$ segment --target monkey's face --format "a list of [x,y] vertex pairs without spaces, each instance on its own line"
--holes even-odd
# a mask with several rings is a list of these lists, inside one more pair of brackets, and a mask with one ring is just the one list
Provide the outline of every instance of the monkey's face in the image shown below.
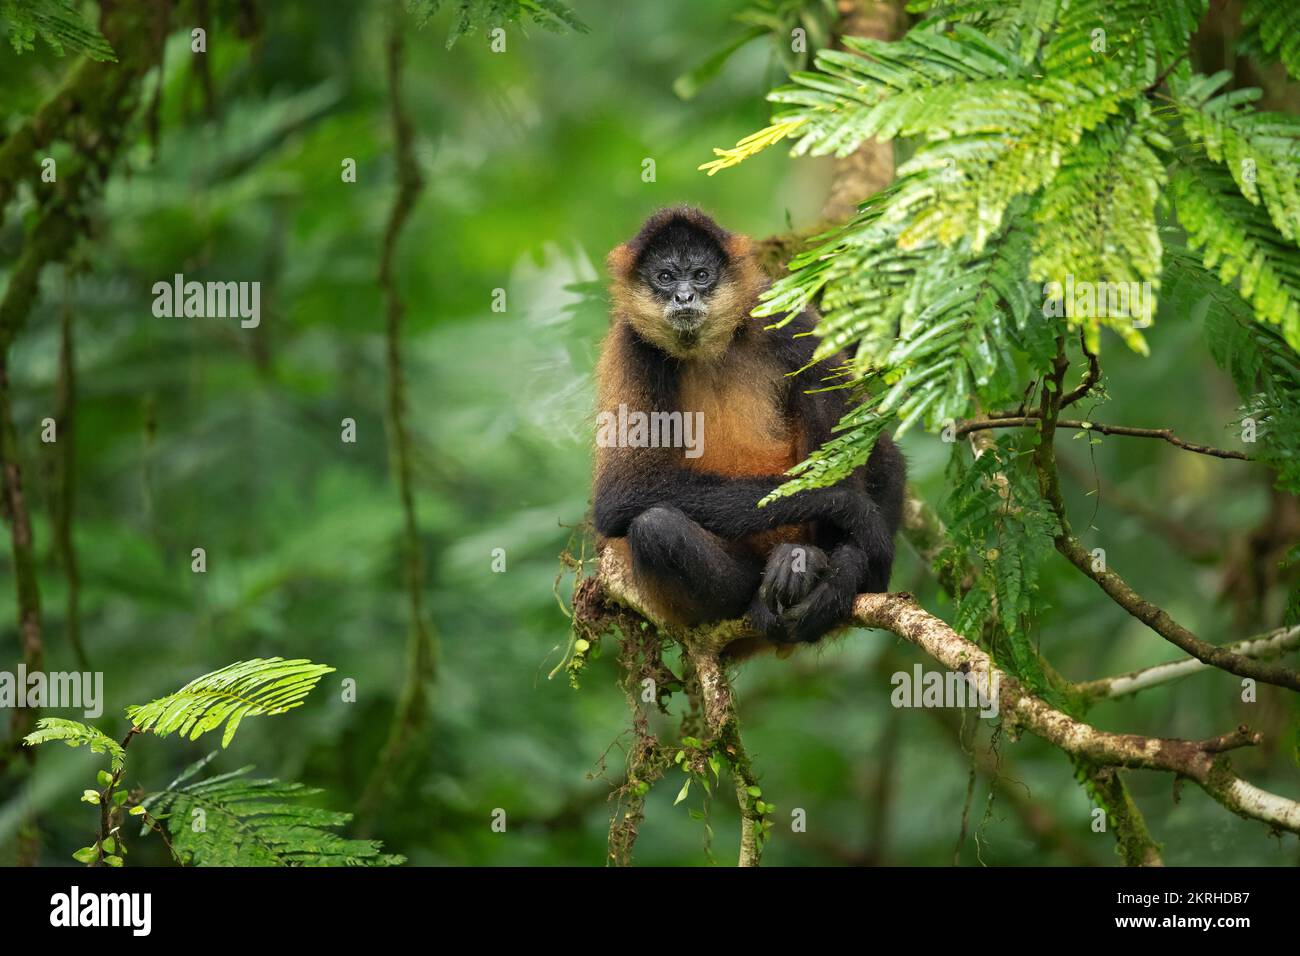
[[722,276],[725,260],[723,252],[716,241],[684,223],[674,223],[662,231],[644,251],[637,264],[636,274],[640,282],[660,304],[663,320],[683,350],[688,350],[699,341],[703,327],[709,318],[711,301]]
[[728,341],[735,327],[734,308],[718,309],[719,304],[731,305],[731,296],[718,296],[719,290],[732,278],[727,274],[728,260],[717,240],[685,222],[672,222],[650,241],[637,259],[632,280],[636,307],[631,318],[639,333],[669,353],[680,358],[699,358],[716,353],[718,345]]
[[613,249],[607,261],[614,281],[612,296],[616,315],[623,317],[642,339],[678,359],[696,361],[717,360],[727,351],[738,329],[747,320],[763,282],[745,237],[728,233],[701,212],[680,206],[653,215],[634,239]]

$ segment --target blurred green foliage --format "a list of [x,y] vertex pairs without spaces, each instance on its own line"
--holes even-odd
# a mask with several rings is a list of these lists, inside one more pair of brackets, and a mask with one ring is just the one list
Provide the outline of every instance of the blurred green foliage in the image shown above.
[[[78,375],[75,543],[82,569],[82,633],[93,667],[105,671],[105,728],[125,732],[121,709],[234,659],[305,656],[337,667],[289,724],[249,723],[237,764],[218,756],[213,773],[254,762],[261,773],[324,788],[319,806],[353,808],[385,738],[404,671],[408,617],[400,570],[400,513],[384,437],[383,315],[375,277],[380,236],[394,189],[383,67],[384,5],[274,3],[251,42],[218,18],[207,43],[219,117],[206,120],[187,32],[171,37],[164,65],[157,153],[141,131],[70,276],[47,269],[42,298],[9,363],[39,555],[49,669],[70,669],[64,578],[50,543],[51,446],[39,442],[39,423],[54,407],[60,310],[74,316]],[[554,596],[558,557],[589,504],[591,368],[605,324],[600,259],[659,204],[698,202],[731,228],[762,236],[815,222],[828,166],[770,152],[719,178],[696,171],[712,149],[765,124],[768,51],[750,43],[686,104],[673,93],[672,80],[714,52],[742,4],[574,4],[586,35],[510,27],[507,52],[494,55],[480,32],[444,49],[447,11],[407,33],[406,94],[427,187],[398,247],[397,277],[407,306],[405,353],[428,596],[441,654],[430,725],[370,834],[415,864],[601,864],[611,789],[619,780],[628,718],[609,639],[574,691],[561,676],[547,680],[568,641],[568,623]],[[764,857],[769,864],[952,862],[971,762],[933,713],[891,710],[889,673],[923,660],[914,649],[879,633],[857,633],[828,647],[746,665],[736,684],[747,744],[779,822]],[[1075,478],[1066,488],[1078,532],[1137,588],[1205,638],[1226,642],[1277,622],[1284,590],[1224,598],[1224,579],[1270,514],[1270,478],[1260,467],[1184,454],[1156,441],[1061,439]],[[1194,299],[1151,329],[1149,359],[1102,340],[1110,397],[1099,420],[1171,427],[1191,440],[1222,441],[1237,404],[1231,383],[1210,361]],[[1248,721],[1267,743],[1233,759],[1252,782],[1284,794],[1300,792],[1294,752],[1297,705],[1280,689],[1260,686],[1258,704],[1241,704],[1237,678],[1215,672],[1094,709],[1090,718],[1103,729],[1203,738]],[[1088,802],[1061,753],[1029,738],[998,742],[1010,783],[1053,817],[1075,853],[1035,840],[1012,805],[977,782],[963,864],[1116,863],[1111,835],[1092,833]],[[1053,554],[1038,568],[1043,603],[1031,641],[1069,678],[1093,678],[1178,657]],[[1165,775],[1128,777],[1169,864],[1296,864],[1296,844],[1228,814],[1193,787],[1175,804]],[[47,863],[64,863],[94,828],[93,810],[78,803],[85,754],[45,747],[31,780]],[[154,318],[150,288],[180,272],[188,279],[261,281],[262,325],[243,331],[235,320]],[[652,793],[636,856],[644,864],[706,864],[698,792],[675,808],[672,776]],[[8,128],[30,114],[71,63],[39,45],[33,53],[0,56]],[[917,430],[904,443],[916,485],[932,504],[943,498],[948,445]],[[206,749],[181,742],[132,755],[141,780],[171,779]],[[893,582],[950,620],[953,608],[904,544]],[[16,612],[7,546],[0,557],[0,667],[17,660]],[[710,809],[718,862],[734,859],[735,806],[721,798]],[[0,793],[0,861],[9,859],[21,806],[15,793]],[[12,214],[0,236],[0,262],[10,269],[24,217]],[[1158,527],[1172,522],[1209,546],[1197,554]],[[780,824],[795,807],[808,811],[806,834]],[[131,862],[166,862],[158,848],[142,844]],[[190,572],[193,547],[206,548],[207,574]],[[342,419],[357,420],[357,444],[340,442]],[[343,159],[357,160],[357,183],[341,181]],[[357,702],[344,702],[340,680],[356,680]],[[506,289],[506,312],[492,312],[493,289]],[[492,572],[494,548],[505,549],[506,571]],[[506,833],[491,829],[495,809],[506,810]],[[656,181],[642,181],[644,159],[655,160]]]

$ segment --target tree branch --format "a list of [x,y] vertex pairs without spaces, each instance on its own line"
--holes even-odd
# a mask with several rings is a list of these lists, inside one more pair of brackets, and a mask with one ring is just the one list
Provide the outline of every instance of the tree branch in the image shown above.
[[[1098,356],[1088,348],[1084,331],[1080,329],[1080,346],[1087,360],[1087,367],[1078,385],[1065,395],[1061,403],[1062,408],[1067,407],[1085,398],[1100,380],[1101,372]],[[1020,406],[1016,410],[993,411],[986,414],[989,419],[1002,419],[1024,417],[1037,417],[1037,411],[1025,408],[1039,381],[1034,379],[1026,390]]]
[[[68,140],[76,157],[67,163],[69,169],[52,188],[36,184],[39,212],[27,234],[0,301],[0,455],[5,510],[10,521],[20,634],[24,659],[30,671],[43,668],[39,593],[35,570],[31,527],[23,492],[22,468],[12,411],[7,368],[9,348],[26,323],[38,296],[40,275],[45,265],[67,258],[85,221],[85,208],[95,200],[119,155],[137,103],[138,81],[153,64],[156,51],[148,40],[148,25],[164,6],[161,0],[140,3],[104,5],[100,30],[120,57],[116,63],[81,60],[69,72],[59,90],[39,108],[34,117],[0,143],[0,222],[21,181],[37,179],[40,152],[57,139]],[[20,740],[35,719],[34,709],[15,710],[11,745],[0,754],[0,772],[6,771]],[[39,849],[34,815],[21,825],[18,860],[24,864],[34,863]],[[29,750],[24,756],[28,764],[35,758]]]
[[1205,641],[1177,622],[1163,609],[1141,597],[1118,574],[1106,567],[1095,569],[1092,556],[1072,534],[1059,482],[1053,442],[1061,400],[1063,379],[1068,363],[1065,357],[1063,340],[1058,338],[1058,348],[1051,377],[1054,387],[1042,389],[1039,417],[1036,422],[1040,430],[1034,458],[1041,493],[1055,514],[1058,522],[1058,530],[1054,537],[1055,548],[1084,574],[1093,580],[1119,605],[1155,632],[1202,662],[1244,677],[1300,691],[1300,673],[1279,664],[1266,664]]
[[1067,407],[1081,400],[1089,394],[1094,386],[1099,382],[1101,373],[1098,356],[1088,348],[1084,331],[1080,329],[1080,343],[1087,360],[1088,366],[1081,380],[1079,385],[1065,395],[1062,400],[1061,407]]
[[424,604],[424,561],[414,500],[410,437],[406,422],[405,382],[401,356],[401,331],[404,309],[393,274],[393,263],[397,242],[424,185],[414,153],[412,127],[403,105],[401,83],[403,26],[396,6],[390,13],[385,62],[394,145],[394,159],[398,188],[389,215],[381,246],[378,281],[386,306],[386,360],[388,375],[387,418],[391,463],[398,488],[403,518],[402,533],[403,571],[408,594],[411,625],[405,680],[387,739],[373,769],[357,810],[362,832],[369,829],[373,816],[384,799],[391,777],[409,743],[424,722],[428,706],[426,684],[435,674],[435,643]]
[[[919,606],[908,593],[860,594],[854,603],[853,625],[886,630],[903,638],[952,671],[986,675],[997,689],[1002,718],[1014,733],[1023,728],[1070,754],[1102,767],[1141,769],[1167,772],[1193,780],[1212,798],[1234,813],[1300,834],[1300,802],[1263,791],[1234,774],[1224,750],[1257,744],[1260,736],[1244,728],[1201,742],[1102,731],[1057,709],[1027,690],[1010,674],[998,667],[983,649]],[[697,658],[725,660],[724,650],[733,641],[757,635],[744,618],[676,632],[672,636]],[[596,580],[606,598],[644,615],[643,602],[625,562],[611,547],[602,551]],[[715,672],[713,726],[721,726],[735,711],[721,668]]]
[[[1128,866],[1163,866],[1159,846],[1151,835],[1144,818],[1118,771],[1097,765],[1075,754],[1072,758],[1078,777],[1094,802],[1103,809],[1114,832],[1118,850]],[[1078,709],[1082,710],[1084,699],[1080,698],[1072,683],[1064,679],[1047,660],[1034,651],[1034,661],[1046,680],[1068,700],[1079,701]],[[1089,366],[1079,386],[1065,396],[1062,401],[1075,401],[1087,394],[1100,376],[1100,368],[1095,356],[1087,348],[1081,332],[1081,344],[1089,359]],[[974,431],[969,436],[972,453],[977,460],[994,445],[989,431]],[[997,492],[1009,507],[1017,507],[1010,502],[1010,482],[1000,470],[993,476]],[[1026,392],[1026,402],[1039,383],[1035,382]],[[983,646],[992,646],[986,636]]]
[[[648,613],[646,601],[637,588],[631,570],[613,548],[605,548],[601,553],[595,582],[603,598],[629,609],[680,644],[699,684],[705,722],[712,738],[724,751],[731,766],[741,817],[741,840],[738,866],[759,866],[761,858],[764,817],[756,808],[757,800],[749,789],[757,785],[750,759],[744,747],[730,681],[725,671],[724,650],[734,641],[753,634],[745,620],[723,622],[717,625],[686,630],[663,627]],[[592,610],[594,602],[589,598],[575,603],[574,616],[579,625],[598,632],[605,629]]]
[[[1170,428],[1143,428],[1113,425],[1083,420],[1060,419],[1057,423],[1060,427],[1073,428],[1110,435],[1160,439],[1186,451],[1226,459],[1250,461],[1251,457],[1242,452],[1189,442],[1176,436]],[[998,428],[1036,427],[1041,420],[1041,416],[1028,414],[1023,416],[973,419],[959,423],[955,433],[959,437],[980,431]]]
[[1194,780],[1211,797],[1234,813],[1300,834],[1300,802],[1268,793],[1235,776],[1222,752],[1227,746],[1247,746],[1258,742],[1258,736],[1240,727],[1236,732],[1200,742],[1101,731],[1054,708],[1022,687],[1014,677],[997,667],[982,649],[918,606],[908,594],[860,594],[854,606],[854,623],[859,626],[888,630],[908,640],[951,670],[996,676],[1002,717],[1065,751],[1104,766],[1165,771]]
[[[1193,657],[1149,667],[1110,677],[1079,683],[1075,688],[1089,699],[1113,699],[1125,697],[1146,689],[1181,679],[1193,674],[1212,669],[1211,665]],[[1293,626],[1226,645],[1223,649],[1246,658],[1265,659],[1281,655],[1300,646],[1300,626]]]

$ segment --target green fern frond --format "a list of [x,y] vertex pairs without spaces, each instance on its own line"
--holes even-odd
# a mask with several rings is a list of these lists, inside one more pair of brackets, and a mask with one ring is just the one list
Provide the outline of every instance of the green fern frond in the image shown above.
[[819,52],[814,72],[798,73],[768,97],[777,105],[771,124],[705,166],[713,173],[788,139],[792,155],[849,155],[867,140],[907,139],[912,150],[891,187],[864,199],[852,221],[813,240],[763,296],[754,314],[782,323],[811,306],[821,312],[815,358],[846,363],[843,385],[867,397],[860,414],[846,416],[832,440],[797,469],[778,495],[836,480],[864,463],[887,419],[902,433],[918,421],[931,429],[970,413],[978,400],[986,409],[1020,397],[1026,381],[1042,372],[1057,335],[1077,327],[1095,354],[1105,327],[1145,355],[1141,329],[1152,321],[1164,263],[1158,217],[1167,194],[1204,262],[1226,284],[1237,282],[1259,319],[1276,324],[1291,346],[1300,346],[1300,259],[1287,238],[1300,234],[1300,121],[1249,110],[1250,93],[1216,95],[1222,81],[1192,75],[1185,54],[1207,6],[1206,0],[920,0],[912,6],[929,16],[896,42],[848,38],[844,49]]
[[521,4],[533,20],[545,29],[558,33],[568,30],[578,33],[588,33],[588,27],[568,5],[558,0],[521,0]]
[[227,747],[244,717],[280,714],[300,705],[322,676],[335,669],[303,659],[290,660],[274,657],[236,663],[197,678],[176,692],[147,704],[129,708],[127,713],[136,728],[163,736],[177,731],[193,739],[226,724],[221,747]]
[[1129,75],[1148,85],[1154,83],[1162,70],[1171,68],[1183,57],[1191,37],[1208,8],[1207,0],[1070,0],[1063,7],[1053,35],[1042,51],[1042,64],[1053,73],[1071,73],[1098,70]]
[[942,0],[918,0],[908,5],[909,11],[929,14],[917,27],[941,29],[948,23],[962,23],[972,27],[1004,46],[1017,51],[1021,60],[1029,62],[1034,59],[1043,41],[1052,31],[1066,0],[969,0],[965,2],[946,2]]
[[1045,68],[1059,75],[1101,70],[1116,73],[1132,71],[1152,82],[1161,66],[1177,62],[1207,8],[1207,0],[988,0],[945,2],[940,0],[919,0],[908,7],[914,11],[928,13],[930,17],[917,26],[932,27],[950,23],[965,23],[1017,50],[1026,63],[1038,57]]
[[1010,397],[1017,379],[1014,351],[1041,352],[1029,339],[1050,330],[1053,323],[1035,310],[1025,279],[1029,250],[1029,235],[1018,226],[1008,229],[978,254],[965,244],[932,252],[917,276],[894,343],[878,362],[886,370],[890,387],[881,400],[880,411],[898,414],[901,432],[918,420],[934,432],[951,420],[967,416],[979,400],[994,406]]
[[1120,111],[1122,102],[1131,91],[1110,91],[1065,81],[1048,80],[1032,85],[1007,114],[1011,122],[1001,130],[986,129],[963,134],[958,131],[965,121],[954,121],[954,135],[944,134],[921,148],[898,169],[900,177],[923,172],[932,174],[928,180],[903,178],[897,203],[898,212],[911,220],[899,239],[901,245],[914,246],[932,239],[946,245],[968,236],[976,253],[1000,230],[1008,208],[1017,197],[1033,195],[1054,179],[1065,157],[1076,149],[1082,135]]
[[879,436],[890,422],[891,417],[878,411],[879,395],[867,399],[852,409],[834,428],[838,434],[789,471],[790,478],[758,503],[761,507],[775,500],[806,490],[832,485],[848,477],[859,467],[866,463]]
[[[559,33],[568,30],[584,34],[589,30],[568,5],[558,0],[460,0],[455,5],[457,10],[445,44],[449,50],[460,39],[471,34],[521,22],[526,18],[546,30]],[[423,28],[442,6],[443,0],[407,0],[407,8],[414,18],[418,28]]]
[[1200,249],[1204,266],[1215,271],[1224,283],[1238,282],[1243,297],[1251,303],[1258,318],[1280,326],[1283,336],[1294,349],[1300,350],[1300,251],[1277,232],[1267,214],[1242,196],[1230,175],[1221,168],[1203,161],[1187,160],[1175,171],[1170,186],[1177,214],[1194,248]]
[[51,741],[62,741],[71,747],[88,746],[92,752],[109,755],[111,770],[116,773],[123,769],[125,757],[124,749],[119,743],[95,728],[76,721],[60,718],[42,718],[38,721],[36,729],[23,738],[24,745],[34,746]]
[[[823,340],[814,356],[818,361],[840,351],[854,341],[863,342],[869,356],[888,346],[896,330],[898,311],[906,304],[896,293],[903,292],[924,260],[920,253],[897,248],[898,229],[882,219],[898,189],[895,185],[866,200],[858,214],[844,226],[814,238],[812,247],[790,260],[789,273],[766,290],[753,314],[760,317],[782,316],[779,326],[820,300],[823,320],[817,328]],[[834,315],[834,329],[825,319]]]
[[1281,62],[1289,76],[1300,81],[1300,6],[1281,0],[1246,0],[1241,11],[1242,33],[1238,41],[1239,48],[1262,63]]
[[1284,114],[1254,111],[1247,105],[1261,96],[1257,89],[1245,89],[1214,95],[1232,76],[1224,71],[1209,77],[1196,75],[1184,83],[1173,84],[1175,99],[1181,113],[1184,129],[1193,142],[1202,144],[1209,158],[1224,165],[1243,195],[1253,204],[1263,204],[1278,231],[1293,242],[1300,243],[1300,119]]
[[105,37],[83,19],[74,0],[0,0],[0,21],[7,23],[10,43],[17,54],[34,50],[34,40],[39,35],[60,57],[69,51],[97,61],[117,62],[116,55]]
[[805,123],[804,118],[797,117],[777,121],[765,128],[743,138],[732,148],[714,148],[713,152],[717,158],[697,167],[711,176],[722,170],[736,165],[774,144],[794,135]]
[[211,759],[211,755],[191,766],[167,788],[146,798],[142,803],[152,819],[161,820],[170,835],[172,850],[182,864],[200,866],[389,866],[404,863],[402,856],[384,853],[379,841],[347,839],[332,831],[348,823],[352,815],[307,805],[303,801],[322,792],[301,784],[246,777],[252,766],[191,783],[186,783]]
[[[898,171],[902,181],[892,221],[911,220],[899,242],[914,247],[934,239],[945,245],[969,235],[976,253],[999,229],[1007,206],[1019,195],[1032,195],[1048,183],[1084,133],[1108,119],[1143,91],[1147,78],[1084,69],[1044,76],[1021,59],[1015,51],[972,27],[959,23],[944,31],[918,27],[896,42],[847,37],[844,50],[823,50],[816,58],[818,72],[795,73],[792,84],[774,90],[768,98],[786,108],[774,114],[773,124],[729,150],[714,150],[720,158],[705,166],[714,173],[784,139],[792,139],[791,155],[848,155],[869,138],[886,141],[902,136],[920,138],[924,144]],[[908,179],[908,173],[934,173]]]
[[1222,285],[1213,274],[1206,270],[1191,251],[1172,245],[1166,251],[1165,277],[1172,286],[1171,305],[1176,313],[1203,316],[1207,345],[1216,364],[1230,376],[1242,401],[1237,427],[1250,418],[1255,435],[1254,447],[1247,446],[1256,458],[1274,471],[1277,488],[1300,495],[1300,358],[1274,327],[1258,322],[1252,308],[1233,288]]
[[1039,572],[1054,548],[1055,520],[1043,502],[1035,482],[1020,461],[1019,436],[1004,435],[993,441],[975,461],[967,463],[961,446],[954,446],[951,488],[939,508],[947,530],[948,545],[936,560],[937,570],[964,574],[974,568],[973,586],[958,598],[953,627],[972,640],[988,634],[996,660],[1041,694],[1050,690],[1028,634],[1036,611],[1041,606]]
[[1084,328],[1091,350],[1097,351],[1099,328],[1110,327],[1131,347],[1145,354],[1146,346],[1134,325],[1149,326],[1154,313],[1161,266],[1161,244],[1155,216],[1156,204],[1166,179],[1164,162],[1156,150],[1172,148],[1143,102],[1136,118],[1115,118],[1085,134],[1076,149],[1070,151],[1057,175],[1039,198],[1034,215],[1036,227],[1031,275],[1036,281],[1059,283],[1063,289],[1069,275],[1093,283],[1137,285],[1148,282],[1151,295],[1140,295],[1140,303],[1127,295],[1128,307],[1115,314],[1100,308],[1092,316],[1071,317],[1070,326]]
[[865,463],[881,431],[895,420],[900,435],[919,422],[933,432],[972,412],[977,402],[995,406],[1017,396],[1023,370],[1016,355],[1027,356],[1034,369],[1046,368],[1054,347],[1057,324],[1038,311],[1026,280],[1030,239],[1019,220],[976,256],[966,243],[897,254],[890,231],[880,229],[871,204],[829,242],[794,259],[791,274],[774,284],[756,314],[776,314],[820,291],[823,314],[816,333],[822,338],[814,355],[826,358],[848,347],[856,352],[845,383],[866,398],[837,424],[836,436],[788,473],[793,477],[770,495],[772,499],[837,482]]
[[848,37],[843,40],[849,51],[821,50],[815,59],[819,72],[795,72],[791,77],[793,84],[773,90],[767,99],[792,107],[775,113],[770,126],[741,140],[735,148],[714,150],[717,159],[701,167],[713,173],[733,165],[786,138],[794,138],[791,155],[849,155],[865,138],[894,136],[901,119],[925,108],[927,94],[969,80],[989,80],[1026,72],[1014,54],[966,26],[955,28],[956,39],[924,30],[914,30],[897,42]]
[[[930,109],[935,97],[963,96],[968,106],[978,101],[978,96],[964,93],[974,84],[985,83],[990,93],[1001,92],[1003,100],[1020,92],[1014,79],[1028,77],[1025,65],[1012,53],[971,28],[958,26],[951,37],[923,30],[912,30],[902,40],[891,42],[851,37],[845,39],[846,51],[824,50],[815,59],[819,72],[795,73],[791,78],[795,83],[771,91],[768,100],[791,107],[774,118],[784,120],[804,120],[791,155],[848,155],[868,138],[888,139],[927,128],[926,117],[933,122],[946,118],[944,108]],[[995,96],[990,109],[1007,105]]]
[[1155,205],[1165,181],[1164,165],[1154,149],[1171,147],[1147,112],[1140,119],[1114,119],[1087,133],[1063,163],[1062,168],[1036,205],[1034,220],[1037,226],[1031,272],[1035,280],[1061,279],[1066,273],[1112,281],[1158,280],[1161,260],[1161,244],[1155,221]]
[[995,405],[1011,395],[1016,381],[1014,350],[1042,356],[1053,324],[1034,312],[1034,302],[1027,281],[1029,237],[1020,224],[1008,229],[977,253],[967,241],[951,246],[899,247],[899,228],[886,222],[888,212],[907,187],[906,183],[873,199],[855,219],[825,242],[791,261],[790,272],[767,291],[755,315],[790,315],[819,298],[821,313],[815,359],[822,360],[850,348],[855,372],[861,376],[873,371],[884,388],[873,407],[875,415],[898,415],[902,432],[919,420],[932,429],[968,413],[977,398]]

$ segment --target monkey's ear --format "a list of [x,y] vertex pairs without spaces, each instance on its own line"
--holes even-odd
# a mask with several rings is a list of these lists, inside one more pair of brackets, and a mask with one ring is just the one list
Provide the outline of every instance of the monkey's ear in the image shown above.
[[749,237],[741,234],[734,234],[727,239],[725,246],[726,254],[733,260],[739,260],[747,258],[753,254],[753,244]]
[[615,247],[606,257],[606,266],[611,276],[617,279],[627,278],[633,270],[635,263],[635,257],[629,245],[624,243]]

